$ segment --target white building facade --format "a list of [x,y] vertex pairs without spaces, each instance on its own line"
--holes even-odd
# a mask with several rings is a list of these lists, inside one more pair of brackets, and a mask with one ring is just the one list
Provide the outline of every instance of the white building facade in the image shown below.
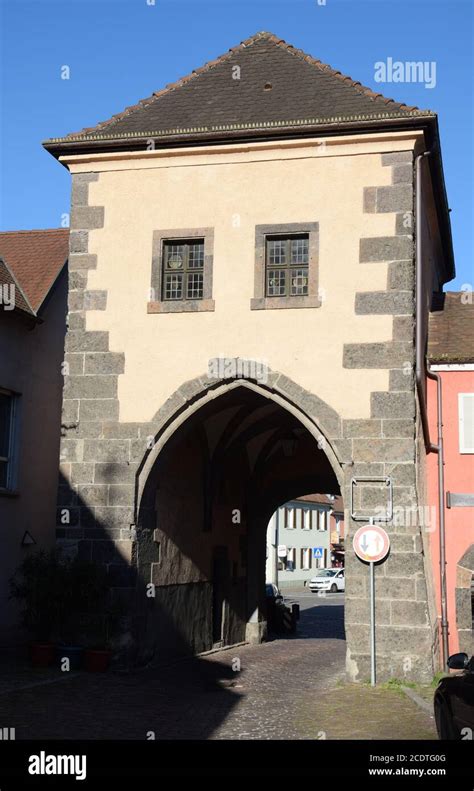
[[[266,581],[276,583],[281,589],[306,585],[312,577],[316,575],[318,569],[332,567],[331,551],[330,518],[332,510],[330,497],[310,495],[308,499],[302,498],[288,502],[274,512],[269,522],[267,532]],[[310,497],[327,500],[327,503],[310,501]]]

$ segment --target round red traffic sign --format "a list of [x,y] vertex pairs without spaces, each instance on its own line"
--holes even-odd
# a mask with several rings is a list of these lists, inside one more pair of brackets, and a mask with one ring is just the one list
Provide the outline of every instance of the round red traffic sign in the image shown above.
[[355,554],[362,560],[368,562],[378,562],[384,559],[388,554],[390,547],[390,542],[389,537],[385,530],[378,526],[369,524],[361,527],[356,532],[353,539],[353,546]]

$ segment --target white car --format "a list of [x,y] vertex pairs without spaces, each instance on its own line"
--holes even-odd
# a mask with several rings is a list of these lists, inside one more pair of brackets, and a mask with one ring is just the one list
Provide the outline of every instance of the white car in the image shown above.
[[345,591],[345,583],[344,568],[335,568],[333,569],[323,569],[319,570],[317,575],[310,580],[309,587],[312,592],[325,591],[333,593],[340,591]]

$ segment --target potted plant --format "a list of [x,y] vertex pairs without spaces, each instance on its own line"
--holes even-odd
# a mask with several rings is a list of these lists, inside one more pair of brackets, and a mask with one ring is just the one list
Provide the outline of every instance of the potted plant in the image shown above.
[[100,612],[96,616],[92,627],[89,632],[89,647],[85,650],[84,659],[84,668],[90,672],[105,672],[109,667],[112,656],[112,642],[117,630],[122,612],[122,608],[112,598],[111,592],[109,591],[107,597],[104,601]]
[[56,649],[57,660],[60,664],[67,658],[69,670],[76,670],[81,667],[84,656],[84,649],[82,643],[86,642],[91,621],[95,620],[104,602],[107,598],[108,590],[105,569],[97,564],[76,558],[63,560],[63,568],[65,577],[62,594],[63,602],[59,631],[60,642]]
[[10,598],[20,601],[22,624],[32,635],[32,640],[29,646],[30,659],[33,665],[39,667],[45,667],[52,664],[54,660],[54,640],[56,636],[61,618],[63,571],[57,557],[53,551],[47,552],[42,550],[26,556],[10,581]]

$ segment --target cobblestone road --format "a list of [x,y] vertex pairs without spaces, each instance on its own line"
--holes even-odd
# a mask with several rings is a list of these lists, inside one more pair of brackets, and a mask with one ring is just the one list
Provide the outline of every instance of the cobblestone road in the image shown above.
[[[157,739],[286,739],[343,738],[339,722],[345,722],[346,738],[365,738],[367,734],[358,735],[357,724],[361,720],[360,707],[366,705],[361,697],[369,691],[356,692],[352,712],[340,710],[345,704],[341,697],[345,655],[342,597],[339,593],[318,602],[307,593],[301,598],[302,614],[298,636],[272,641],[259,646],[243,646],[174,664],[165,668],[143,670],[129,675],[80,673],[73,677],[0,694],[1,725],[16,728],[16,739],[147,739],[152,731]],[[393,706],[408,708],[413,721],[405,738],[434,738],[429,728],[429,719],[410,702],[395,695]],[[393,728],[387,730],[387,738],[404,738]],[[367,738],[377,738],[381,728],[374,722],[374,733]],[[399,714],[398,732],[404,728]]]

